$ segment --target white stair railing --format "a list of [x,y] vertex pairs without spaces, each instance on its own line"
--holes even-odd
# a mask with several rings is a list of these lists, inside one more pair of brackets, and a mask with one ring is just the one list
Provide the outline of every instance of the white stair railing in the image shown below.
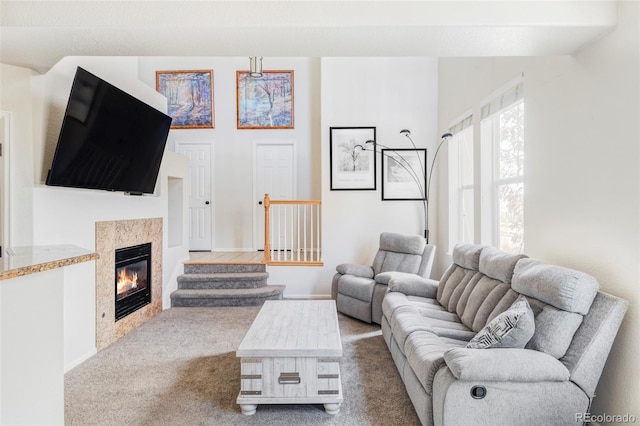
[[263,202],[265,210],[265,229],[264,262],[273,265],[308,265],[315,266],[322,265],[321,230],[321,202],[317,200],[271,200],[266,193]]

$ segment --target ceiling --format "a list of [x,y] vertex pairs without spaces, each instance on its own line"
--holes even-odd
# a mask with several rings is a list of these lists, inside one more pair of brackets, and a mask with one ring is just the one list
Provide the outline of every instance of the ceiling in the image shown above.
[[394,1],[267,0],[177,1],[82,0],[58,1],[0,0],[0,62],[30,68],[44,73],[64,56],[293,56],[317,57],[338,56],[536,56],[571,54],[614,28],[617,22],[618,4],[612,0],[555,0],[532,1],[510,0],[437,1],[429,0]]

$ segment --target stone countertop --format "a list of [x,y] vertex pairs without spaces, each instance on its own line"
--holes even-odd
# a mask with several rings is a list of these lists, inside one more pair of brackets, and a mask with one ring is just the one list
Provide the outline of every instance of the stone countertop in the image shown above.
[[17,277],[45,271],[84,262],[96,260],[99,254],[73,245],[48,245],[46,246],[31,246],[17,247],[7,250],[4,257],[0,259],[0,280],[5,280]]

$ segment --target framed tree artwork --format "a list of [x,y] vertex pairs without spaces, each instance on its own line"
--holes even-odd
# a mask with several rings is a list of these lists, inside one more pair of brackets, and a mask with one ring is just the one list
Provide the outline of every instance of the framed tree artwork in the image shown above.
[[381,174],[382,186],[382,200],[425,200],[426,182],[426,149],[382,149],[382,170]]
[[191,71],[156,71],[156,90],[167,98],[168,110],[168,115],[172,117],[171,129],[183,129],[214,128],[213,87],[213,70],[195,70]]
[[330,127],[330,190],[376,190],[376,160],[375,149],[376,127]]
[[294,129],[294,71],[288,71],[263,71],[262,77],[251,77],[248,71],[236,71],[237,119],[237,129]]

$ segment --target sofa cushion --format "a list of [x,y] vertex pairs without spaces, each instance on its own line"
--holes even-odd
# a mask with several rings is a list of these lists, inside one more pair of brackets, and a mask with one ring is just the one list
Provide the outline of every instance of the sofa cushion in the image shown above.
[[577,313],[564,311],[534,299],[529,300],[535,314],[535,332],[533,336],[526,346],[529,349],[534,349],[548,354],[558,359],[564,356],[573,339],[575,333],[583,321],[583,316]]
[[394,292],[400,292],[409,295],[417,296],[435,299],[436,297],[438,286],[438,281],[410,274],[403,274],[403,276],[395,276],[390,279],[388,283],[389,291]]
[[480,273],[478,273],[478,279],[472,281],[467,285],[459,299],[458,303],[456,307],[456,311],[465,325],[476,332],[482,329],[487,323],[490,315],[510,289],[509,285]]
[[405,306],[400,306],[394,310],[392,317],[388,319],[391,331],[401,351],[403,351],[406,339],[413,333],[417,331],[426,331],[433,332],[433,330],[423,316],[420,315],[417,307],[409,305],[403,305]]
[[434,377],[436,373],[445,363],[443,356],[444,352],[449,349],[448,345],[436,335],[427,331],[416,331],[407,338],[403,350],[409,365],[420,383],[428,395],[432,395],[432,386]]
[[420,309],[420,313],[423,317],[426,324],[428,324],[432,331],[439,336],[455,338],[466,340],[470,339],[476,334],[470,330],[456,318],[457,319],[449,319],[438,318],[436,314],[433,311],[425,309]]
[[525,297],[521,296],[516,301],[508,310],[497,316],[491,321],[467,344],[467,348],[475,349],[498,348],[524,348],[534,333],[535,325],[535,321],[533,313]]
[[406,254],[421,255],[423,254],[426,244],[426,240],[422,236],[416,235],[407,235],[388,232],[384,232],[380,234],[379,249],[382,250]]
[[343,275],[352,275],[367,278],[374,278],[374,272],[371,266],[347,263],[346,263],[345,264],[341,264],[336,267],[337,272]]
[[467,269],[478,271],[479,269],[480,254],[485,246],[472,244],[456,244],[453,250],[452,257],[453,263]]
[[373,261],[373,268],[376,275],[382,272],[395,271],[417,274],[422,262],[422,257],[426,245],[426,241],[422,236],[416,235],[408,235],[385,232],[380,234],[380,240],[379,249]]
[[422,278],[412,273],[401,272],[397,271],[388,271],[386,272],[382,272],[376,275],[374,279],[377,283],[385,285],[389,285],[390,281],[393,279],[410,279],[414,278],[418,279],[422,279]]
[[489,246],[482,249],[479,260],[479,271],[487,276],[507,284],[511,283],[513,273],[516,265],[519,260],[528,256],[521,254],[512,254],[506,253],[494,247]]
[[467,381],[526,382],[555,381],[567,381],[570,375],[568,369],[559,361],[545,354],[539,352],[513,348],[496,351],[481,351],[464,348],[452,348],[444,352],[444,358],[448,367],[456,378]]
[[456,264],[452,264],[442,277],[439,284],[436,297],[439,303],[451,312],[455,312],[458,301],[460,296],[468,284],[474,277],[479,278],[477,271],[466,269]]
[[373,266],[376,275],[385,272],[392,271],[396,271],[408,273],[417,274],[422,260],[421,255],[401,253],[398,253],[389,251],[379,250],[374,259]]
[[511,286],[515,291],[535,298],[562,310],[586,315],[597,293],[599,285],[595,278],[587,274],[567,268],[543,263],[535,259],[528,258],[519,260],[515,268]]
[[360,300],[368,302],[372,301],[373,290],[376,283],[373,279],[359,277],[351,275],[343,275],[338,284],[338,293]]

